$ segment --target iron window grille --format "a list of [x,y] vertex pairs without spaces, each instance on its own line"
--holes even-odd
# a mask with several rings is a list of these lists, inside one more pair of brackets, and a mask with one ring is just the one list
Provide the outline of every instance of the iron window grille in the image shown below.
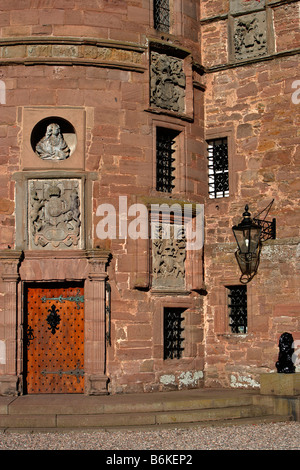
[[154,27],[156,30],[168,33],[170,28],[170,11],[169,0],[154,0]]
[[184,339],[182,336],[182,332],[185,330],[182,326],[182,322],[184,321],[183,314],[186,309],[178,308],[164,308],[164,360],[169,359],[179,359],[182,357],[182,353],[184,349],[183,344]]
[[229,181],[228,158],[228,145],[227,138],[220,138],[207,141],[208,149],[208,167],[209,189],[209,198],[220,198],[229,196]]
[[247,285],[238,285],[236,286],[231,286],[227,287],[228,291],[228,296],[229,318],[230,319],[229,323],[232,333],[243,334],[247,333]]
[[177,137],[178,133],[173,130],[164,128],[159,128],[158,126],[156,134],[156,190],[162,192],[166,192],[171,193],[174,187],[173,180],[175,179],[174,174],[175,169],[174,164],[175,158],[172,157],[175,151],[174,147],[176,135]]

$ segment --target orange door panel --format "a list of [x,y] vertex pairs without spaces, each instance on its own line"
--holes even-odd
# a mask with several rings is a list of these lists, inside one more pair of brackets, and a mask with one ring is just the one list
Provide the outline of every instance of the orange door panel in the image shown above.
[[28,394],[39,393],[84,393],[84,291],[83,287],[71,285],[50,285],[41,287],[33,286],[27,287],[26,298],[27,313],[25,327],[25,360],[26,390]]

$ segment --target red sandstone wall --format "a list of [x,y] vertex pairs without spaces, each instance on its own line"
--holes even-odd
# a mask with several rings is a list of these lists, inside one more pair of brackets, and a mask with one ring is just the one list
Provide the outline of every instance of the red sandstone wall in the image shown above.
[[[154,129],[157,123],[180,127],[185,137],[182,146],[186,161],[182,163],[184,188],[175,196],[202,203],[206,179],[206,162],[203,158],[203,92],[197,87],[193,88],[193,80],[199,81],[198,75],[192,71],[192,58],[200,63],[200,49],[198,43],[198,9],[195,2],[183,1],[183,12],[178,11],[181,2],[173,1],[174,15],[173,31],[177,33],[177,38],[154,31],[149,2],[141,1],[42,1],[0,1],[0,78],[6,86],[5,104],[0,105],[0,199],[1,249],[15,248],[15,219],[16,211],[14,174],[23,169],[24,129],[26,118],[25,108],[46,107],[51,115],[58,108],[78,107],[86,112],[86,133],[77,137],[85,140],[84,171],[97,173],[97,177],[93,187],[93,214],[89,215],[93,225],[92,247],[102,247],[111,251],[112,259],[107,271],[112,290],[111,346],[107,349],[107,373],[110,378],[110,392],[144,391],[202,385],[203,377],[203,332],[202,299],[197,292],[177,299],[172,296],[154,296],[148,291],[134,289],[137,263],[145,263],[145,257],[137,261],[140,255],[134,242],[121,240],[102,242],[97,239],[95,232],[98,219],[95,215],[98,205],[105,202],[118,207],[118,196],[127,195],[129,204],[157,195],[153,188],[153,164],[155,157]],[[148,37],[166,41],[177,47],[188,48],[193,54],[187,58],[187,105],[192,118],[186,119],[149,113],[149,62]],[[186,328],[186,345],[184,357],[181,361],[162,361],[162,309],[165,304],[178,304],[188,309]],[[84,38],[93,38],[89,45],[84,42]],[[57,37],[65,39],[54,43]]]
[[[99,177],[93,188],[93,225],[97,225],[96,208],[103,201],[116,204],[119,195],[129,195],[132,201],[153,195],[154,124],[158,122],[181,126],[185,137],[184,144],[187,171],[186,190],[178,195],[200,203],[207,194],[207,164],[204,157],[203,134],[204,120],[207,134],[224,132],[231,136],[231,197],[223,200],[207,200],[206,209],[205,284],[208,293],[204,298],[196,292],[176,299],[177,304],[188,308],[185,357],[180,361],[162,361],[162,305],[174,305],[174,296],[153,296],[150,291],[136,289],[136,265],[145,275],[145,257],[137,258],[136,245],[117,240],[104,246],[113,253],[108,272],[112,287],[112,343],[107,352],[107,372],[111,379],[111,392],[152,390],[201,385],[204,365],[206,386],[257,386],[260,372],[275,369],[278,336],[287,329],[300,339],[299,310],[299,105],[292,103],[293,83],[300,78],[298,55],[292,50],[299,50],[299,2],[267,2],[270,12],[269,20],[273,31],[270,60],[228,67],[228,0],[201,1],[201,25],[197,1],[174,1],[172,31],[177,37],[153,31],[150,1],[102,1],[0,0],[0,32],[1,52],[0,78],[6,85],[5,104],[0,104],[0,201],[1,249],[15,246],[15,184],[11,176],[22,168],[24,107],[45,106],[50,108],[78,106],[86,111],[85,171],[96,171]],[[265,244],[258,274],[249,285],[249,331],[246,337],[229,334],[225,285],[238,283],[239,274],[234,257],[234,246],[231,226],[239,221],[245,204],[255,213],[264,208],[272,198],[276,199],[269,217],[276,217],[278,228],[276,241]],[[194,120],[149,113],[148,39],[154,39],[191,51],[187,61],[189,86],[188,105]],[[207,67],[204,114],[201,76],[191,70],[192,60]],[[55,44],[51,40],[59,37],[65,40]],[[100,245],[95,236],[93,246]],[[92,39],[87,45],[83,38]]]
[[[206,75],[207,90],[205,95],[206,129],[207,134],[229,135],[231,140],[230,156],[231,194],[228,198],[207,201],[206,209],[205,282],[208,288],[205,316],[206,386],[259,387],[259,373],[276,370],[275,363],[278,357],[278,338],[284,331],[292,332],[294,339],[300,339],[300,325],[299,224],[300,220],[299,199],[300,156],[299,145],[299,104],[293,102],[294,84],[300,77],[299,54],[278,56],[285,51],[299,51],[299,2],[288,4],[284,1],[282,6],[277,4],[271,11],[275,38],[272,60],[250,63],[235,67],[228,67],[226,38],[228,32],[226,19],[204,24],[202,30],[203,60],[212,72]],[[227,301],[225,285],[238,284],[240,274],[234,257],[235,245],[231,227],[240,221],[245,204],[249,204],[251,215],[257,214],[274,199],[274,203],[267,219],[277,218],[277,240],[265,242],[257,275],[248,285],[248,335],[232,335],[229,330]],[[208,7],[213,2],[202,2],[204,17],[213,16],[213,11]]]

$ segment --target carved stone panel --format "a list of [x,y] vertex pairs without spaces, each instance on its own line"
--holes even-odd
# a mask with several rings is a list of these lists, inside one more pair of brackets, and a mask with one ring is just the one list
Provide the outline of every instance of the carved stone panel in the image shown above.
[[158,227],[156,238],[152,239],[152,287],[160,289],[185,289],[185,270],[186,248],[186,240],[183,227],[180,225],[163,224]]
[[233,39],[235,59],[240,60],[248,59],[262,56],[267,54],[267,27],[266,12],[262,11],[254,14],[246,15],[234,19],[234,35]]
[[183,62],[181,59],[151,51],[150,83],[150,104],[153,106],[184,114],[185,108],[185,95],[186,79],[183,67]]
[[266,0],[230,0],[230,12],[233,13],[241,13],[250,11],[257,10],[264,8],[266,3]]
[[28,227],[29,249],[78,249],[82,248],[81,197],[81,179],[33,179],[28,181]]

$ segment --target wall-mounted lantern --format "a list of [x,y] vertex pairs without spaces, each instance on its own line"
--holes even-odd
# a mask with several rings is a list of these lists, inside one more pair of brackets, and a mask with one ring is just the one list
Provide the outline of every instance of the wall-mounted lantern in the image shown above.
[[245,211],[243,214],[243,219],[239,224],[232,227],[233,232],[238,246],[238,248],[235,254],[238,264],[242,274],[240,280],[243,283],[247,283],[256,275],[259,263],[262,244],[263,241],[276,238],[276,220],[268,221],[258,219],[258,216],[263,212],[267,210],[266,217],[274,201],[274,199],[260,214],[252,219],[249,210],[248,205],[245,206]]

